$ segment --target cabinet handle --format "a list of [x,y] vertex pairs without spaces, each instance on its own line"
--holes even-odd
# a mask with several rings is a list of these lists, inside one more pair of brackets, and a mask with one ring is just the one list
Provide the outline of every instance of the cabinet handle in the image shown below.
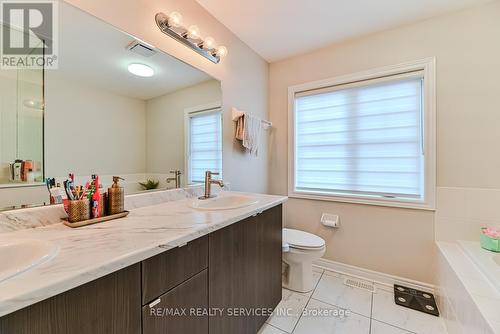
[[[167,250],[175,248],[168,244],[162,244],[157,247],[164,249],[168,249]],[[179,248],[187,245],[188,243],[189,242],[185,242],[180,244],[176,247],[180,247]]]
[[161,298],[159,298],[155,300],[149,304],[149,307],[152,308],[161,302]]
[[252,216],[255,217],[259,215],[262,214],[263,211],[261,211],[256,213]]

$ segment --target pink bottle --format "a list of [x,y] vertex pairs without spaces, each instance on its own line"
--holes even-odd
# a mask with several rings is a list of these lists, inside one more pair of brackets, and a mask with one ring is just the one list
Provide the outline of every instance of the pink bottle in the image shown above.
[[91,200],[92,206],[92,217],[95,218],[99,218],[101,215],[101,205],[102,205],[101,201],[101,197],[99,189],[99,179],[98,175],[95,175],[94,178],[94,192],[92,196],[92,202]]

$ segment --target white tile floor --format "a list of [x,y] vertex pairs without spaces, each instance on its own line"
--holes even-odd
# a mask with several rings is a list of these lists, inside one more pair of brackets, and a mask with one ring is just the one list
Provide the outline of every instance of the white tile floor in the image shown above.
[[378,285],[375,293],[365,290],[344,285],[345,276],[332,272],[315,269],[314,276],[316,284],[314,291],[303,294],[283,289],[283,299],[276,309],[274,314],[260,330],[258,334],[383,334],[445,334],[446,330],[442,319],[396,305],[391,287]]

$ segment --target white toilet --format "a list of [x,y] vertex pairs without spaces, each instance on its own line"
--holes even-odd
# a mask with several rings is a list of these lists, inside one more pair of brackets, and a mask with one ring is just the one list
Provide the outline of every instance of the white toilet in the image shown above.
[[324,240],[318,236],[304,231],[283,228],[283,260],[286,264],[286,268],[283,276],[283,286],[288,289],[300,292],[310,292],[314,287],[312,272],[312,262],[318,259],[324,255],[326,249]]

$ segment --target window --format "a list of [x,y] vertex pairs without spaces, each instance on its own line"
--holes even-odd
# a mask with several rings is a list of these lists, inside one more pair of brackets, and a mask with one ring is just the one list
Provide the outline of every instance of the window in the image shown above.
[[187,180],[189,184],[195,183],[204,182],[205,171],[209,170],[213,172],[219,172],[222,178],[222,116],[220,108],[186,113],[187,123],[186,125],[187,129],[186,152],[187,150]]
[[433,118],[431,99],[431,88],[433,79],[430,68],[423,66],[406,69],[392,70],[387,73],[378,70],[375,75],[355,75],[327,86],[310,84],[291,88],[293,110],[291,127],[292,133],[291,190],[289,195],[293,197],[307,197],[373,204],[433,208],[434,195]]

